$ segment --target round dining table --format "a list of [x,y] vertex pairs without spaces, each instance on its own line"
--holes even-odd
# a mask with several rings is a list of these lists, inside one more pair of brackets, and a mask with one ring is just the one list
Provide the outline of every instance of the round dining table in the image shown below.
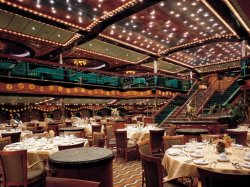
[[[246,147],[236,145],[226,149],[226,159],[220,159],[220,154],[217,153],[214,145],[206,145],[199,141],[197,148],[192,150],[188,148],[190,144],[179,146],[174,147],[167,150],[164,155],[162,162],[163,167],[164,167],[168,174],[164,179],[168,181],[175,179],[183,177],[199,177],[198,173],[197,168],[200,167],[208,168],[217,172],[228,173],[234,173],[250,174],[250,159],[246,160],[244,158],[244,154],[250,151],[250,149]],[[200,155],[195,155],[196,151],[202,154]]]
[[[73,136],[58,136],[54,137],[30,138],[25,139],[20,142],[10,144],[4,147],[4,151],[11,151],[22,150],[26,149],[27,151],[27,156],[28,164],[30,165],[38,161],[45,160],[47,160],[49,156],[50,155],[54,153],[59,151],[58,149],[58,145],[71,145],[80,143],[84,142],[84,147],[88,147],[89,146],[88,141],[87,139],[81,138],[77,138]],[[42,163],[35,166],[34,165],[34,169],[43,167]]]
[[101,182],[101,187],[113,187],[113,158],[114,156],[112,151],[108,149],[97,147],[85,147],[83,148],[76,148],[60,151],[50,155],[48,160],[49,162],[49,166],[53,171],[55,177],[72,178],[86,180]]

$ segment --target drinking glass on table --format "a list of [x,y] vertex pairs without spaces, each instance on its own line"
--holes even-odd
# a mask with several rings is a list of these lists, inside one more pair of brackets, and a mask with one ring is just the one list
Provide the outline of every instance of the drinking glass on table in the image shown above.
[[202,141],[204,145],[207,145],[209,143],[209,139],[206,137],[202,137]]

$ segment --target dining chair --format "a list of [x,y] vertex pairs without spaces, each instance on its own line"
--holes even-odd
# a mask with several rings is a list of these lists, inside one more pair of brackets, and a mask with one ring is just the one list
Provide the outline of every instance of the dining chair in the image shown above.
[[170,124],[169,128],[169,132],[168,135],[172,136],[176,135],[176,131],[175,133],[177,126],[173,124]]
[[238,144],[245,146],[247,146],[247,137],[248,131],[241,131],[227,130],[226,132],[228,135],[229,136],[233,139],[235,139],[235,143]]
[[81,143],[70,145],[58,145],[58,149],[59,151],[67,149],[76,148],[78,148],[83,147],[85,142],[81,142]]
[[[136,143],[136,147],[138,152],[138,155],[140,155],[140,151],[141,152],[146,155],[151,156],[152,156],[152,153],[150,147],[150,140],[144,140]],[[145,173],[142,167],[142,186],[144,186],[145,180]]]
[[116,141],[113,129],[113,126],[111,125],[106,125],[104,129],[105,137],[106,144],[106,148],[110,148],[112,149],[116,147]]
[[47,132],[48,130],[48,132],[52,130],[55,134],[55,136],[59,136],[59,124],[54,124],[52,125],[48,124]]
[[223,173],[210,170],[209,169],[203,168],[198,167],[197,169],[201,182],[202,187],[220,187],[224,186],[226,187],[245,186],[249,183],[250,177],[250,175],[248,174],[227,173]]
[[[8,137],[0,138],[0,150],[2,151],[6,145],[12,144],[11,143],[11,138],[9,135]],[[0,187],[2,183],[2,169],[0,165]]]
[[43,186],[45,182],[44,171],[44,169],[32,169],[32,167],[42,162],[45,164],[45,161],[38,161],[33,164],[29,166],[27,166],[27,150],[22,150],[18,151],[0,151],[0,162],[2,170],[3,182],[3,186],[22,186],[27,187],[28,185],[31,186],[36,186],[34,185]]
[[176,135],[174,136],[163,136],[163,140],[164,150],[171,148],[173,145],[183,145],[184,143],[184,135]]
[[228,129],[228,124],[221,124],[216,126],[216,132],[217,130],[216,134],[225,134],[227,129]]
[[33,132],[31,133],[35,134],[44,133],[45,131],[45,129],[36,129],[31,131]]
[[142,166],[144,170],[145,174],[145,177],[146,187],[184,187],[185,185],[176,181],[177,180],[169,181],[164,180],[165,174],[164,176],[161,162],[162,164],[161,158],[157,157],[150,156],[145,154],[140,151],[140,155],[142,162]]
[[50,177],[46,177],[46,187],[99,187],[101,183],[100,182],[84,180],[76,179],[66,178]]
[[138,153],[138,155],[140,151],[144,154],[151,156],[152,156],[152,152],[150,146],[150,140],[142,140],[144,141],[137,142],[136,145]]
[[163,129],[159,129],[155,130],[155,129],[153,130],[149,130],[150,138],[150,145],[152,153],[152,154],[156,156],[156,155],[162,157],[164,153],[163,141],[162,137],[164,136],[165,130]]
[[65,125],[68,127],[71,127],[72,125],[72,121],[65,121]]
[[11,144],[11,138],[9,135],[8,137],[0,138],[0,150],[3,150],[6,145]]
[[91,134],[87,134],[86,132],[86,137],[88,140],[90,145],[92,146],[93,134],[95,132],[99,132],[100,133],[102,129],[102,125],[100,124],[92,124],[91,126],[91,130],[92,130]]
[[21,132],[10,132],[6,133],[1,133],[1,134],[3,138],[6,137],[10,136],[11,138],[11,143],[13,143],[20,142],[21,134]]
[[105,141],[104,136],[105,138],[105,134],[103,133],[97,132],[93,132],[92,145],[92,146],[97,147],[104,147]]
[[29,131],[37,130],[38,124],[33,122],[30,122],[26,124],[26,130],[31,130]]
[[137,157],[138,154],[137,153],[136,144],[134,143],[128,142],[127,135],[127,131],[125,130],[118,130],[114,132],[116,140],[117,147],[117,151],[116,160],[117,161],[118,154],[122,155],[123,156],[124,156],[126,163],[128,160],[128,155],[134,153],[135,153]]

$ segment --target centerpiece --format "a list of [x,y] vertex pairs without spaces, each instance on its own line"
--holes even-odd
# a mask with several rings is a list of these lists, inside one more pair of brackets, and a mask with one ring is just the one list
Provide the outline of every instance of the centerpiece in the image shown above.
[[186,112],[185,117],[188,117],[189,121],[195,118],[197,118],[196,113],[196,108],[190,106],[190,104],[188,104]]
[[226,134],[225,134],[222,139],[220,139],[216,140],[216,150],[218,153],[222,153],[225,152],[225,148],[227,148],[231,146],[232,142],[232,141],[231,137]]

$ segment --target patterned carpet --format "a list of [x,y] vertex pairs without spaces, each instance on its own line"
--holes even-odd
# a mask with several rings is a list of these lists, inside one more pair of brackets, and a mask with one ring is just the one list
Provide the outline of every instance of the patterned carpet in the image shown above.
[[[142,169],[141,162],[138,160],[134,160],[127,162],[123,161],[125,160],[121,158],[118,158],[117,163],[114,158],[113,165],[113,187],[142,187]],[[187,186],[197,187],[201,187],[200,183],[198,183],[198,180],[195,180],[191,186],[190,180],[187,178],[183,178],[183,179],[178,182],[181,182]]]
[[141,162],[137,160],[133,160],[126,163],[122,158],[118,159],[116,163],[114,159],[113,166],[113,187],[141,187],[142,181],[142,173]]

